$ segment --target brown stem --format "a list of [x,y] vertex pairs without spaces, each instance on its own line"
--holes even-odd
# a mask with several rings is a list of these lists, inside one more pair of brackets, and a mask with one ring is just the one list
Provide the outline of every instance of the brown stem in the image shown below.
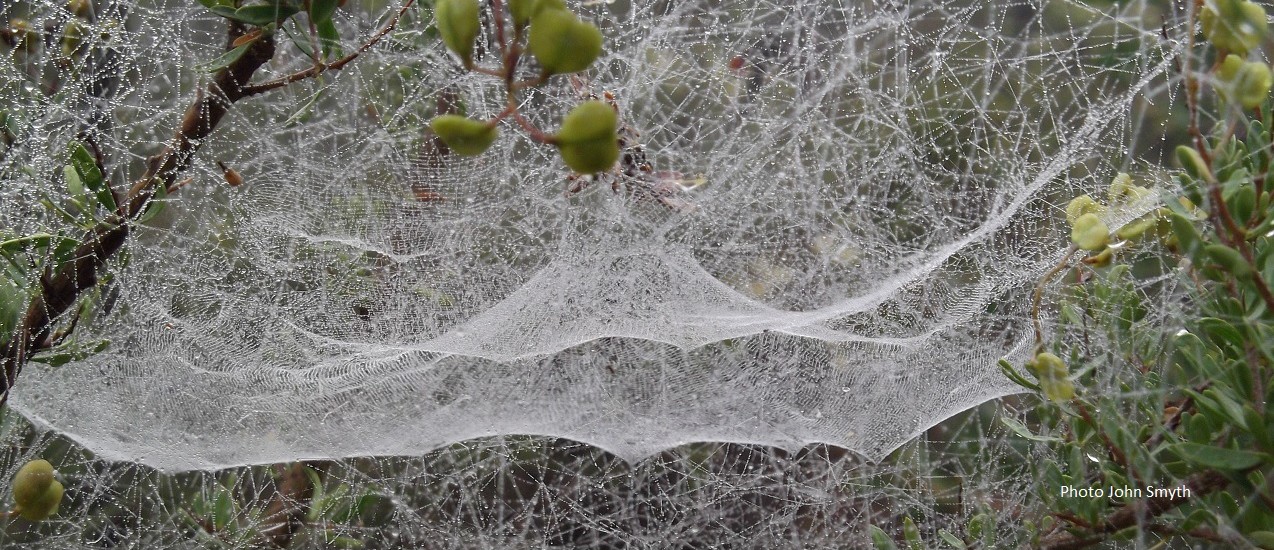
[[1117,464],[1128,470],[1128,462],[1126,457],[1122,450],[1118,448],[1105,432],[1103,428],[1095,421],[1085,406],[1077,398],[1074,403],[1078,412],[1083,420],[1092,426],[1094,431],[1098,434],[1107,448],[1109,455]]
[[503,110],[487,122],[487,127],[495,127],[499,121],[511,115],[517,111],[516,105],[510,104]]
[[1240,228],[1231,215],[1222,195],[1219,183],[1212,181],[1209,185],[1209,196],[1213,208],[1212,217],[1216,220],[1220,219],[1221,225],[1231,234],[1229,239],[1218,231],[1218,236],[1238,250],[1243,258],[1252,268],[1251,276],[1257,292],[1265,303],[1267,308],[1274,310],[1274,294],[1262,275],[1261,270],[1246,239],[1246,232]]
[[[1167,435],[1175,431],[1181,420],[1183,413],[1194,410],[1194,404],[1191,398],[1187,395],[1174,405],[1177,408],[1163,423],[1162,429],[1149,437],[1145,443],[1145,448],[1153,452]],[[1194,388],[1195,391],[1200,393],[1209,387],[1211,383],[1205,383]]]
[[504,55],[507,53],[508,46],[505,34],[503,8],[501,0],[491,0],[491,5],[496,34],[501,54]]
[[[87,233],[73,254],[74,259],[54,270],[52,266],[40,278],[40,294],[35,296],[9,341],[2,349],[4,374],[0,387],[0,407],[5,404],[23,365],[31,355],[43,349],[57,319],[73,305],[82,293],[96,285],[98,273],[105,267],[107,260],[122,248],[130,232],[130,222],[144,211],[156,185],[172,186],[178,174],[187,168],[200,144],[215,128],[233,102],[243,97],[243,86],[255,71],[275,55],[274,41],[267,37],[258,41],[236,62],[216,73],[206,92],[198,94],[197,99],[189,108],[176,135],[161,153],[149,159],[147,172],[129,191],[116,212]],[[241,24],[230,22],[226,46],[247,32]]]
[[545,133],[535,126],[519,112],[515,110],[510,114],[514,119],[528,134],[530,138],[538,143],[552,145],[556,144],[556,137],[550,134]]
[[1265,410],[1265,395],[1264,378],[1263,374],[1265,370],[1261,364],[1258,350],[1250,340],[1244,343],[1246,357],[1252,378],[1252,390],[1253,398],[1252,402],[1257,413],[1264,418]]
[[1078,249],[1075,245],[1071,245],[1067,250],[1062,259],[1052,268],[1042,276],[1034,291],[1032,303],[1031,315],[1033,324],[1036,349],[1037,354],[1042,349],[1043,345],[1043,331],[1040,319],[1040,312],[1044,288],[1051,279],[1068,266],[1072,256]]

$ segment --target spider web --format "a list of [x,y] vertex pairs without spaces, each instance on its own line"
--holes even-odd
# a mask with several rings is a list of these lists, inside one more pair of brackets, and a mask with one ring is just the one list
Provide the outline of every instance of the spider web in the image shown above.
[[[441,153],[425,128],[437,111],[492,117],[503,105],[503,89],[491,78],[462,72],[432,32],[428,7],[414,11],[393,35],[343,70],[238,103],[198,154],[187,185],[134,238],[99,299],[111,304],[75,337],[111,340],[107,350],[62,367],[27,366],[9,404],[41,430],[13,429],[14,458],[74,444],[93,453],[72,463],[125,488],[106,500],[195,493],[214,500],[219,487],[248,495],[270,476],[254,465],[314,459],[353,493],[371,488],[393,528],[373,529],[385,546],[412,545],[459,525],[438,547],[505,546],[508,537],[607,548],[665,540],[791,542],[787,523],[804,521],[814,541],[862,533],[878,500],[935,511],[942,504],[876,482],[886,469],[871,465],[952,415],[1017,391],[995,366],[1001,356],[1020,364],[1030,349],[1029,290],[1066,248],[1060,212],[1070,196],[1101,187],[1164,129],[1142,127],[1177,47],[1160,36],[1159,24],[1176,17],[1151,3],[815,2],[676,2],[633,0],[572,7],[604,30],[607,51],[584,79],[558,79],[524,98],[522,112],[548,131],[582,97],[612,96],[627,129],[629,163],[597,182],[573,180],[553,151],[534,146],[511,124],[489,152],[469,160]],[[223,46],[224,22],[191,1],[138,1],[100,6],[89,36],[96,66],[46,70],[20,52],[0,72],[5,108],[20,115],[19,141],[5,152],[0,222],[18,233],[46,230],[56,222],[37,199],[57,195],[66,141],[86,127],[103,148],[113,184],[124,189],[169,136],[207,73],[199,70]],[[127,526],[78,523],[65,540],[118,537],[171,546],[195,544],[185,530],[149,525],[134,508]],[[337,13],[348,51],[380,26],[389,4],[372,2]],[[55,29],[69,18],[60,4],[37,2],[2,9]],[[306,68],[308,60],[280,35],[280,53],[258,79]],[[245,175],[244,187],[225,187],[217,161]],[[982,453],[1001,460],[1010,452],[982,440]]]

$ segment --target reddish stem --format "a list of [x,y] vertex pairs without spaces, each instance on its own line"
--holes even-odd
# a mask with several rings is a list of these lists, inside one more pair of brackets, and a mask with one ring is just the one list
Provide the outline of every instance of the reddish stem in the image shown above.
[[530,138],[538,143],[552,145],[556,145],[556,136],[545,133],[535,126],[520,113],[516,109],[511,112],[511,115],[514,119],[528,134]]
[[508,47],[504,31],[503,6],[501,0],[491,0],[491,5],[496,31],[497,38],[502,56],[507,52]]

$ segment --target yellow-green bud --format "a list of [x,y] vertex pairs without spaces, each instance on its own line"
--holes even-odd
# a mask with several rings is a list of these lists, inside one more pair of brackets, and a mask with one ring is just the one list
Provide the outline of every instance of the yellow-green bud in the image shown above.
[[435,7],[435,14],[437,27],[444,44],[462,60],[466,67],[471,66],[474,43],[478,35],[480,26],[479,15],[480,8],[478,0],[437,0]]
[[1100,268],[1110,265],[1114,256],[1114,249],[1106,248],[1106,249],[1097,254],[1088,257],[1083,259],[1082,262],[1090,266]]
[[1043,352],[1036,355],[1032,360],[1027,363],[1027,367],[1036,377],[1040,384],[1041,390],[1050,401],[1061,402],[1071,400],[1075,395],[1073,382],[1068,379],[1069,372],[1068,367],[1063,360],[1054,354]]
[[53,480],[49,487],[32,501],[22,505],[18,505],[15,510],[22,517],[30,521],[42,521],[56,514],[64,494],[64,487],[59,481]]
[[1112,179],[1108,188],[1108,200],[1112,203],[1119,202],[1128,189],[1132,186],[1133,181],[1130,175],[1121,171]]
[[509,0],[508,4],[511,17],[516,25],[520,27],[529,23],[532,18],[545,9],[564,10],[568,10],[564,0]]
[[609,170],[619,158],[617,127],[618,122],[616,111],[609,105],[599,101],[588,101],[574,108],[564,119],[561,128],[554,141],[564,161],[573,171],[583,174],[590,174]]
[[1095,214],[1090,213],[1079,216],[1072,224],[1071,240],[1081,249],[1091,251],[1099,251],[1105,248],[1109,241],[1109,227]]
[[1134,185],[1132,177],[1129,174],[1121,172],[1116,175],[1112,180],[1108,188],[1108,199],[1112,204],[1125,203],[1133,203],[1148,197],[1152,194],[1151,190],[1142,186]]
[[1200,14],[1200,18],[1204,35],[1217,47],[1236,54],[1243,55],[1260,44],[1267,31],[1268,25],[1264,8],[1248,0],[1214,0],[1205,4]]
[[54,468],[47,460],[37,459],[29,462],[22,466],[14,476],[12,491],[15,502],[20,505],[32,501],[49,488],[54,479]]
[[1105,207],[1097,202],[1088,195],[1084,194],[1076,197],[1069,202],[1066,208],[1066,218],[1069,223],[1073,224],[1078,217],[1085,214],[1094,213],[1100,213],[1105,211]]
[[1239,104],[1248,109],[1253,109],[1261,105],[1267,96],[1274,81],[1274,76],[1267,65],[1261,62],[1247,62],[1237,55],[1232,54],[1227,56],[1218,69],[1217,76],[1222,85],[1217,90],[1228,100]]
[[19,469],[13,480],[12,491],[17,513],[23,518],[33,521],[39,521],[47,518],[56,513],[64,492],[62,484],[55,479],[53,466],[47,460],[39,459],[29,462]]
[[457,115],[441,115],[431,120],[431,127],[434,133],[454,152],[463,156],[475,156],[484,152],[495,140],[498,136],[497,128],[489,126],[485,123]]
[[561,74],[578,72],[587,69],[602,53],[602,34],[596,27],[580,20],[568,11],[555,9],[542,9],[532,19],[528,42],[528,48],[548,74]]

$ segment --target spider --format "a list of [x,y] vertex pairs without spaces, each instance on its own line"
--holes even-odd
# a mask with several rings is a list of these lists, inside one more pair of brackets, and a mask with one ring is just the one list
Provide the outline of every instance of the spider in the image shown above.
[[[704,182],[700,177],[686,185],[687,179],[682,173],[674,171],[656,171],[648,160],[644,148],[639,142],[640,133],[626,123],[621,123],[617,133],[621,153],[619,161],[611,170],[591,177],[573,173],[567,176],[567,196],[580,193],[597,181],[609,181],[613,193],[627,192],[635,200],[653,202],[676,212],[690,212],[697,206],[679,195]],[[614,93],[605,90],[600,98],[588,89],[586,80],[578,77],[571,77],[572,86],[580,97],[587,100],[603,100],[619,113],[619,109]]]

